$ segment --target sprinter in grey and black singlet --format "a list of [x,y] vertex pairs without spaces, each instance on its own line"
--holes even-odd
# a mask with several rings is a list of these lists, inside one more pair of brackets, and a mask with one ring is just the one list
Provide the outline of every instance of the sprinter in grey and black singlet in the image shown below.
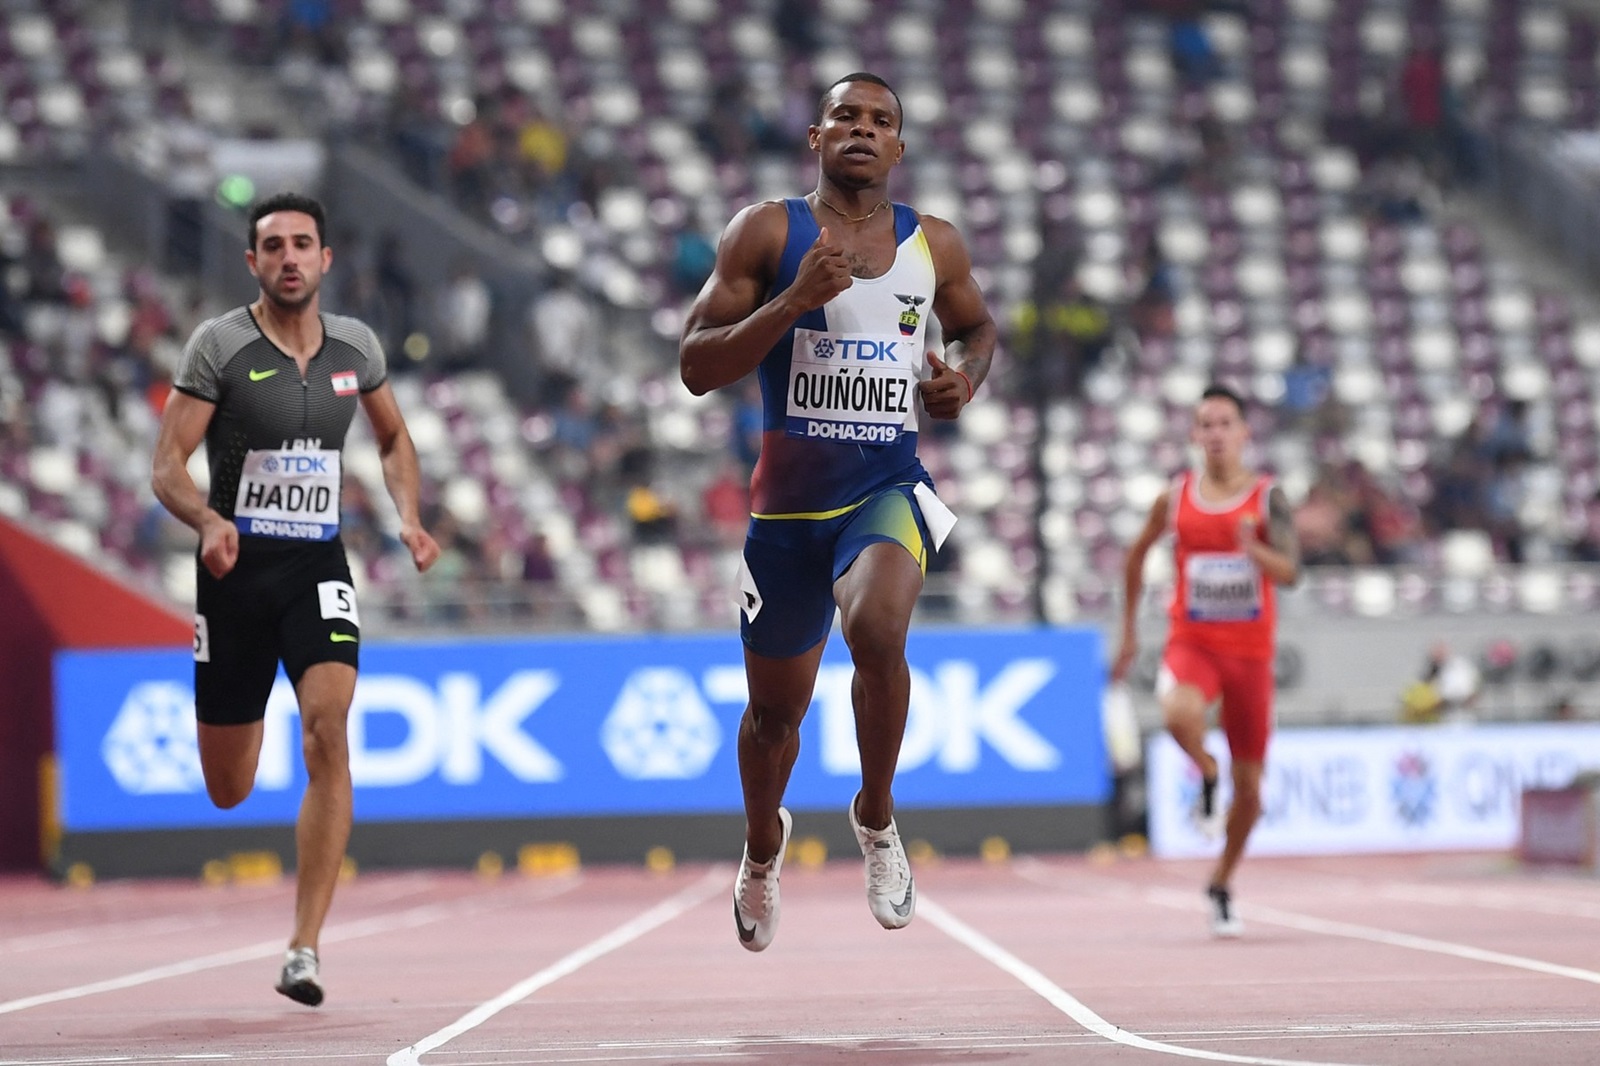
[[[264,732],[263,718],[280,662],[295,692],[308,783],[297,823],[295,924],[275,990],[311,1007],[323,1001],[317,944],[350,836],[353,801],[346,733],[357,674],[361,633],[354,586],[339,533],[343,446],[357,406],[367,413],[382,462],[384,481],[400,518],[398,537],[422,572],[438,558],[439,546],[420,524],[418,457],[386,376],[384,354],[373,332],[357,319],[320,313],[318,292],[333,257],[324,240],[326,225],[321,204],[298,194],[281,194],[254,206],[245,260],[261,287],[259,300],[203,322],[191,336],[165,408],[152,463],[152,489],[169,511],[199,534],[196,563],[195,672],[196,738],[208,795],[219,808],[239,805],[253,789]],[[208,445],[209,491],[201,493],[187,467],[202,440]]]

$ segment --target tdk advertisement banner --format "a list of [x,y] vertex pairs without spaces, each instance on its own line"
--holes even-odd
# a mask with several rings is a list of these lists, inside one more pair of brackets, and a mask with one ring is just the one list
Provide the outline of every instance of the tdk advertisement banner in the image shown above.
[[[373,821],[637,814],[732,813],[742,810],[736,764],[736,733],[747,695],[737,637],[661,637],[373,645],[365,648],[348,730],[357,819]],[[903,807],[1100,804],[1110,791],[1098,709],[1103,681],[1098,634],[1088,629],[914,632],[908,648],[912,680],[909,722],[899,764],[895,800]],[[305,782],[294,693],[281,674],[269,702],[255,791],[238,809],[217,811],[206,797],[196,749],[191,658],[186,651],[64,652],[56,658],[56,709],[63,828],[82,831],[293,823]],[[824,658],[786,801],[792,809],[837,808],[859,784],[848,653],[836,637]]]

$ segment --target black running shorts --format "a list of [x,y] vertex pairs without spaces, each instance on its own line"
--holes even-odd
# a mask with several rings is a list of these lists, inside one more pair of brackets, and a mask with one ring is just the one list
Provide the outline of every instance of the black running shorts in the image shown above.
[[296,685],[309,666],[324,662],[342,662],[357,667],[360,629],[350,572],[341,541],[336,540],[257,552],[242,544],[238,565],[220,580],[198,565],[194,654],[196,711],[199,722],[216,725],[243,724],[262,720],[280,660],[290,681]]

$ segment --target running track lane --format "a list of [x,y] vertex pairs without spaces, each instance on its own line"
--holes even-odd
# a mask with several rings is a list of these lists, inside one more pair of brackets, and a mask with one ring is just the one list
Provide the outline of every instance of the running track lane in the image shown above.
[[[269,992],[275,959],[221,966],[0,1016],[0,1062],[83,1062],[88,1054],[148,1063],[207,1056],[232,1062],[382,1061],[544,973],[552,978],[418,1058],[426,1063],[697,1062],[781,1064],[823,1062],[1168,1062],[1206,1052],[1244,1062],[1420,1063],[1591,1062],[1600,1058],[1595,985],[1586,981],[1347,935],[1341,925],[1452,943],[1582,970],[1550,946],[1579,952],[1600,905],[1590,886],[1512,878],[1439,881],[1402,864],[1340,864],[1345,880],[1376,885],[1383,910],[1361,912],[1347,888],[1308,866],[1257,860],[1240,876],[1248,938],[1222,945],[1205,938],[1196,864],[1129,863],[1107,870],[1072,859],[1017,862],[1008,868],[956,862],[918,866],[926,907],[912,928],[890,934],[878,929],[866,912],[856,863],[786,869],[783,925],[773,949],[753,957],[735,944],[727,912],[731,871],[684,870],[664,878],[629,869],[592,870],[551,897],[552,882],[445,882],[463,908],[448,919],[367,935],[327,949],[330,1002],[322,1011],[306,1011]],[[70,924],[19,933],[0,916],[0,950],[25,961],[50,956],[86,983],[114,974],[119,943],[137,945],[141,960],[193,958],[224,943],[209,927],[176,942],[157,925],[144,938],[125,928],[97,953],[84,943],[47,951],[17,941],[74,934]],[[262,906],[228,944],[282,932],[288,908]],[[333,925],[361,910],[361,890],[387,882],[364,877],[341,892]],[[653,925],[642,917],[680,893],[704,893],[704,901]],[[0,971],[0,995],[11,995],[22,966]],[[1306,918],[1300,927],[1269,922],[1267,908]],[[382,913],[439,902],[412,896]],[[129,911],[123,925],[168,919]],[[1535,902],[1523,911],[1505,905],[1507,896]]]

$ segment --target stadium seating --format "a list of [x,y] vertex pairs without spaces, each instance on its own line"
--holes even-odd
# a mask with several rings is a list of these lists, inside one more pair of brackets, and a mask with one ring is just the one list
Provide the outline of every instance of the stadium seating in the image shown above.
[[[1534,288],[1516,263],[1492,255],[1474,226],[1438,213],[1430,189],[1375,139],[1413,45],[1438,44],[1454,110],[1477,121],[1587,125],[1596,118],[1596,35],[1590,18],[1551,5],[1500,0],[1277,0],[1195,16],[1210,54],[1199,68],[1175,62],[1171,20],[1120,1],[959,0],[933,20],[913,1],[822,0],[810,32],[815,51],[796,51],[774,4],[752,0],[334,0],[313,61],[356,102],[337,113],[369,136],[409,133],[434,146],[443,183],[468,211],[566,265],[607,263],[590,299],[651,316],[659,371],[593,403],[593,419],[613,400],[682,518],[675,543],[634,543],[615,459],[574,450],[559,433],[560,410],[516,410],[489,376],[396,379],[425,459],[430,504],[461,529],[453,580],[416,582],[378,537],[362,544],[372,609],[399,625],[453,619],[486,626],[542,620],[601,628],[726,626],[734,549],[699,533],[699,492],[730,451],[734,397],[691,398],[676,382],[674,340],[691,292],[673,275],[677,242],[686,228],[710,236],[747,201],[809,189],[815,162],[794,140],[820,85],[847,69],[881,70],[905,100],[908,159],[895,194],[959,225],[1008,340],[1060,233],[1076,234],[1076,273],[1122,323],[1110,353],[1076,397],[1040,394],[1010,357],[956,426],[925,434],[925,462],[959,513],[952,571],[932,576],[967,620],[1028,619],[1037,594],[1049,618],[1098,617],[1114,607],[1120,551],[1186,453],[1187,412],[1208,380],[1227,379],[1252,397],[1261,456],[1297,501],[1331,478],[1341,499],[1432,513],[1459,442],[1478,434],[1464,488],[1492,498],[1497,518],[1457,530],[1444,518],[1322,575],[1290,605],[1374,614],[1514,605],[1543,611],[1593,598],[1594,589],[1561,567],[1588,534],[1600,467],[1595,434],[1600,325],[1575,312],[1571,295]],[[104,515],[78,513],[77,479],[102,478],[111,515],[134,516],[149,506],[126,462],[149,425],[77,446],[48,441],[6,453],[10,507],[94,531]],[[85,92],[84,115],[113,114],[177,86],[127,86],[125,48],[87,44],[85,5],[36,5],[0,41],[0,73],[11,99],[38,99],[51,83],[41,54],[123,72],[106,93]],[[285,73],[308,46],[284,0],[184,0],[181,20],[196,42]],[[509,121],[522,133],[542,120],[500,106],[509,98],[532,99],[565,150],[558,181],[492,166],[470,197],[449,181],[449,148],[467,123]],[[1141,250],[1156,241],[1175,279],[1170,329],[1140,329],[1124,312],[1139,295]],[[508,592],[537,533],[554,559],[557,610],[529,613],[529,591]],[[118,532],[99,543],[184,591],[181,565]],[[1290,410],[1290,379],[1308,367],[1325,374],[1332,400],[1310,413]],[[49,388],[25,344],[13,346],[9,375],[32,401]],[[1484,436],[1517,410],[1523,451],[1504,464]],[[1205,115],[1228,134],[1213,158],[1192,137]],[[384,513],[379,472],[358,458],[350,468]],[[23,145],[49,123],[22,124],[9,109]],[[99,283],[101,320],[122,299]]]

